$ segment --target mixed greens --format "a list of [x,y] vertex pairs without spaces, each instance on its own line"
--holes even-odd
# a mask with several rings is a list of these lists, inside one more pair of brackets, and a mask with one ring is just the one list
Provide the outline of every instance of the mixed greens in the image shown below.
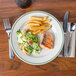
[[25,52],[27,54],[32,54],[32,53],[36,55],[40,52],[39,39],[38,37],[32,34],[32,32],[26,30],[20,31],[22,30],[19,30],[15,33],[17,33],[17,40],[19,44],[19,45],[23,52]]

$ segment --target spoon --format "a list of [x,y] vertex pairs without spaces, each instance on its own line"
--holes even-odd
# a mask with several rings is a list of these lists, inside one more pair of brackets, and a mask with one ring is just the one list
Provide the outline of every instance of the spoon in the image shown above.
[[71,48],[70,49],[71,45],[70,47],[71,43],[71,38],[72,34],[75,30],[75,23],[71,23],[68,28],[69,34],[70,35],[69,38],[68,50],[68,56],[70,56],[71,52],[70,50]]

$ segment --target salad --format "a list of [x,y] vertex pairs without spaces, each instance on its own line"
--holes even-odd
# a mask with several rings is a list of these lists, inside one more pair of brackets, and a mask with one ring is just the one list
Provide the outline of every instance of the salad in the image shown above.
[[23,52],[27,55],[34,54],[36,55],[40,53],[39,39],[37,36],[32,34],[33,33],[28,30],[22,30],[21,32],[20,28],[16,33],[17,33],[17,43],[18,41],[19,46]]

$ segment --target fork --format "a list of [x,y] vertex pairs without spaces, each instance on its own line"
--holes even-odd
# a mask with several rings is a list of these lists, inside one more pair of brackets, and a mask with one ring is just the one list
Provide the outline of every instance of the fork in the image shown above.
[[8,34],[8,38],[9,46],[9,58],[12,59],[13,59],[14,55],[11,47],[10,40],[11,27],[11,25],[9,19],[7,18],[8,19],[3,19],[4,26],[7,34]]

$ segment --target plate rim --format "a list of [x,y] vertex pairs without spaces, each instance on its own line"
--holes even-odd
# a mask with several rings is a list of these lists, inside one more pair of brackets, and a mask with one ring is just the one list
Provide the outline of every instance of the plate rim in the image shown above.
[[[14,52],[19,59],[29,64],[36,65],[42,65],[48,63],[53,60],[58,56],[61,51],[62,47],[63,49],[64,39],[64,34],[63,29],[60,23],[57,18],[56,18],[51,14],[47,12],[43,11],[33,11],[26,13],[20,16],[14,23],[11,30],[11,46]],[[62,32],[62,43],[60,48],[57,54],[52,58],[44,62],[38,63],[31,62],[24,59],[20,56],[19,56],[14,47],[12,41],[12,33],[15,26],[18,21],[23,17],[29,14],[31,14],[32,13],[43,13],[47,14],[47,15],[52,17],[56,20],[59,25],[60,28]]]

